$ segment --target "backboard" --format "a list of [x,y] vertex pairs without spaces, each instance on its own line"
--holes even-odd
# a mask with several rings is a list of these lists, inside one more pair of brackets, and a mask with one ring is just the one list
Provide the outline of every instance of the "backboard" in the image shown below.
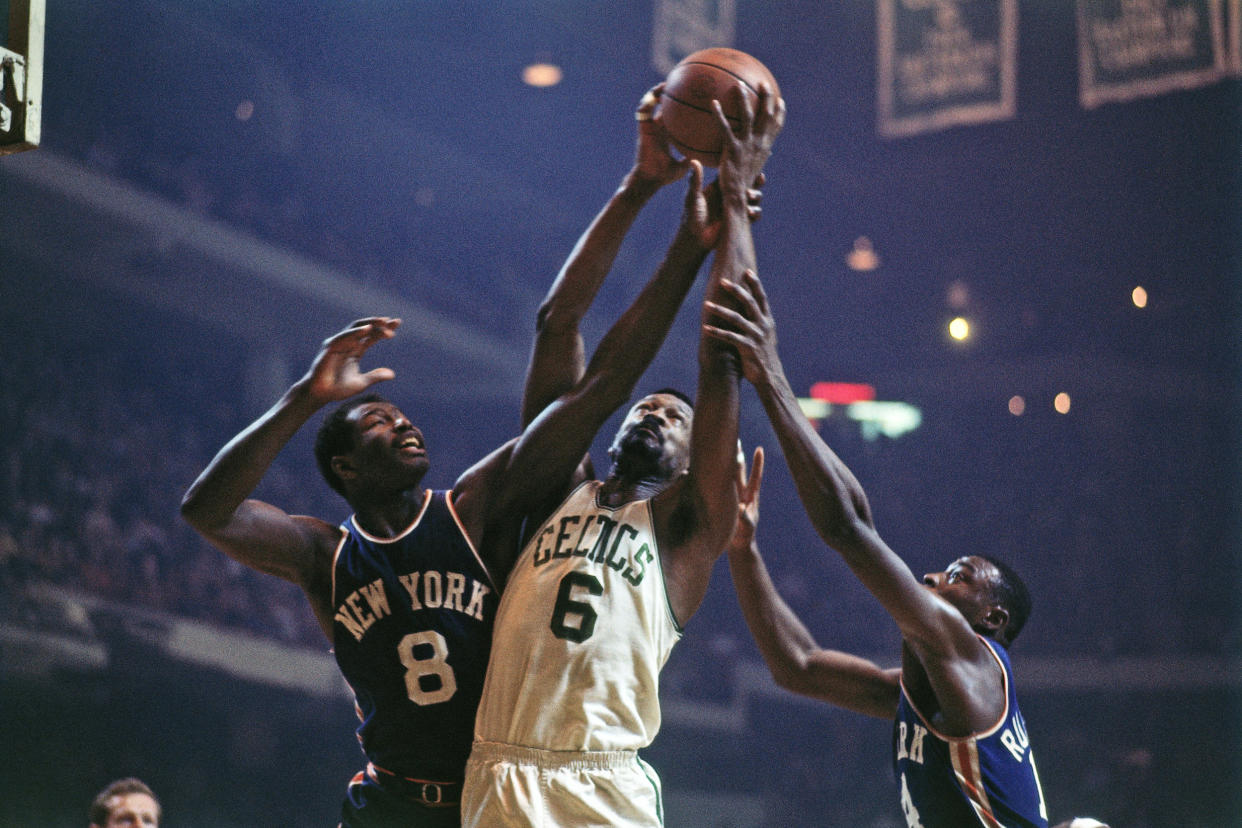
[[46,14],[46,0],[9,0],[7,42],[0,46],[0,156],[38,147],[40,138],[43,73],[44,33]]

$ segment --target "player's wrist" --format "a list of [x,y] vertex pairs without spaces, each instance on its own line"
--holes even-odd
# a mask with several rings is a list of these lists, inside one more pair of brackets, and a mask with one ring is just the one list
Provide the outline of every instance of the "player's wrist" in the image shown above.
[[651,197],[664,185],[663,177],[644,171],[641,166],[637,165],[626,175],[619,189],[619,194],[624,197],[644,202]]

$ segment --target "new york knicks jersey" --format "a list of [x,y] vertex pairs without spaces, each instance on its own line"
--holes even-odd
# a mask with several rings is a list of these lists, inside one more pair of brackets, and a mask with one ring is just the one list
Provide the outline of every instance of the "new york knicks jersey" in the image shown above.
[[369,761],[392,772],[427,780],[459,782],[472,740],[473,724],[488,659],[498,597],[488,571],[457,520],[450,493],[426,491],[421,510],[410,526],[394,538],[378,538],[360,528],[354,516],[344,523],[333,569],[334,653],[339,666],[355,697],[360,724],[356,734]]
[[632,502],[613,509],[598,505],[599,481],[589,481],[576,488],[524,547],[507,582],[497,618],[495,639],[476,726],[476,736],[483,741],[558,751],[636,750],[650,744],[659,728],[658,676],[681,632],[669,607],[649,501]]
[[1008,656],[1004,648],[996,642],[981,638],[1002,667],[1006,702],[1005,711],[996,726],[986,732],[963,738],[950,738],[937,733],[911,703],[903,683],[894,728],[894,767],[907,828],[964,828],[975,825],[984,828],[1047,828],[1046,811],[1025,724],[1018,708]]

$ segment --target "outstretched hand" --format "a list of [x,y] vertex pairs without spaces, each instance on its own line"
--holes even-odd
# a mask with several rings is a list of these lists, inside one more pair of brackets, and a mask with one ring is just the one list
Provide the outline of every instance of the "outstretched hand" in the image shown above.
[[760,83],[758,91],[758,98],[754,107],[739,85],[728,90],[740,119],[740,125],[734,129],[725,114],[720,101],[714,99],[712,104],[722,135],[722,145],[719,165],[721,186],[742,188],[755,180],[762,170],[772,151],[772,147],[784,124],[786,112],[784,100],[770,89],[766,83]]
[[741,552],[750,548],[754,538],[759,517],[759,496],[764,464],[764,451],[762,446],[756,447],[749,477],[746,472],[745,456],[739,440],[738,450],[737,477],[735,484],[739,500],[738,517],[729,547],[730,552]]
[[704,302],[710,318],[720,324],[703,324],[704,335],[733,346],[740,357],[743,375],[753,385],[779,375],[782,370],[777,348],[775,325],[764,289],[756,274],[750,270],[746,270],[740,283],[723,279],[720,286],[734,301],[736,309],[710,301]]
[[391,339],[402,322],[399,318],[371,317],[354,321],[342,331],[324,340],[319,352],[302,382],[311,398],[320,404],[346,399],[365,390],[377,383],[395,378],[395,372],[385,366],[362,372],[359,361],[371,346],[382,340]]
[[[705,249],[713,249],[718,241],[721,227],[722,211],[719,180],[714,180],[705,187],[702,182],[704,175],[701,163],[695,159],[690,162],[690,177],[683,210],[683,223]],[[762,213],[762,188],[766,182],[764,174],[760,172],[753,182],[753,187],[746,189],[746,205],[748,217],[751,223],[758,221]]]
[[667,134],[655,113],[665,85],[661,82],[647,91],[641,99],[634,116],[638,127],[634,175],[657,186],[663,186],[684,177],[691,163],[686,159],[677,160],[672,155]]

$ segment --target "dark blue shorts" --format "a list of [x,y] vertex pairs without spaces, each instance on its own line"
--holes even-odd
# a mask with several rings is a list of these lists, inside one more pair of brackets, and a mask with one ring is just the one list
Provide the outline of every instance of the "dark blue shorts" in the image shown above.
[[440,783],[406,778],[369,766],[366,771],[358,773],[349,784],[341,815],[341,828],[460,828],[460,783]]

